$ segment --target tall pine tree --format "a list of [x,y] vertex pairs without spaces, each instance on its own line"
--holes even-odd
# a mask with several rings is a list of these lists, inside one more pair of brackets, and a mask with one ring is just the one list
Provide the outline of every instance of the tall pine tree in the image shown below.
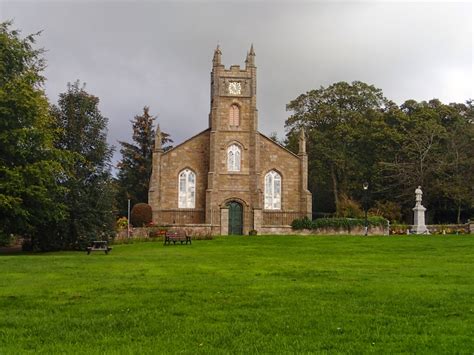
[[68,215],[67,222],[61,227],[67,247],[74,248],[81,248],[92,239],[97,239],[112,232],[114,220],[112,212],[113,200],[113,193],[110,162],[113,150],[106,141],[108,119],[102,115],[98,107],[99,99],[85,91],[78,81],[73,84],[68,84],[68,91],[59,95],[58,106],[54,106],[52,111],[60,132],[60,137],[57,142],[57,147],[72,152],[74,156],[74,162],[69,176],[62,182],[69,192],[65,195],[65,203],[68,208]]
[[[136,115],[132,121],[133,135],[132,134],[133,143],[120,141],[122,158],[118,165],[117,198],[117,206],[121,215],[126,215],[127,211],[127,200],[131,199],[131,205],[141,202],[148,203],[148,194],[149,182],[152,169],[152,155],[155,142],[155,130],[152,123],[157,119],[149,114],[149,107],[145,106],[142,115]],[[163,150],[170,150],[172,141],[167,133],[161,133]]]

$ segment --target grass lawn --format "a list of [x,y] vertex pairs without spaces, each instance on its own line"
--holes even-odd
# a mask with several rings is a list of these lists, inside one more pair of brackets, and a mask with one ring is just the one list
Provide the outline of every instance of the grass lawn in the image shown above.
[[454,353],[474,354],[474,236],[328,237],[229,237],[206,241],[195,241],[192,246],[164,246],[160,243],[143,243],[115,246],[110,255],[73,252],[0,256],[0,354],[25,352],[56,353],[147,353],[152,352],[217,353],[295,352]]

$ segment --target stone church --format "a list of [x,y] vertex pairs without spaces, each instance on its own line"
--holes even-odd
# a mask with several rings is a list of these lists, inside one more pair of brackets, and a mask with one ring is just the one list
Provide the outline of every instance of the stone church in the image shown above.
[[[231,235],[248,234],[252,229],[263,235],[289,232],[292,220],[304,216],[311,217],[312,197],[307,188],[307,174],[308,166],[304,131],[300,134],[298,154],[294,154],[258,131],[258,115],[256,90],[257,82],[254,50],[252,46],[246,57],[244,70],[238,65],[232,65],[228,70],[221,62],[221,51],[218,46],[214,53],[210,84],[210,104],[209,127],[168,151],[164,152],[160,144],[156,144],[153,155],[153,166],[149,190],[149,202],[153,211],[154,224],[169,225],[184,228],[195,234]],[[158,127],[156,141],[161,143],[161,134]]]

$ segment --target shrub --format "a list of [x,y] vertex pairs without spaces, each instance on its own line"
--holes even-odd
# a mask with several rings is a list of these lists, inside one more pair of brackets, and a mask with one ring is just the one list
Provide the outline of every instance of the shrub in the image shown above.
[[[353,227],[365,227],[365,218],[322,218],[311,221],[306,217],[299,219],[295,219],[291,224],[293,229],[320,229],[324,228],[345,229],[349,229]],[[387,226],[387,221],[384,217],[376,216],[367,218],[369,226]]]
[[12,238],[11,236],[0,232],[0,246],[9,246],[11,243]]
[[401,207],[398,203],[390,201],[383,202],[377,201],[374,207],[369,210],[369,213],[379,216],[382,216],[387,219],[393,223],[397,221],[401,221],[402,215],[401,211]]
[[117,231],[121,231],[127,229],[128,223],[128,219],[125,217],[120,217],[116,222],[116,229]]
[[300,219],[296,219],[292,221],[291,225],[293,229],[313,229],[312,221],[306,216]]
[[131,223],[134,227],[143,227],[149,224],[152,220],[152,211],[151,206],[145,203],[139,203],[134,205],[131,211],[131,217],[130,215]]
[[394,224],[390,226],[390,234],[393,235],[406,235],[407,233],[407,228],[408,230],[410,226],[405,224]]
[[364,214],[358,202],[343,194],[340,199],[337,214],[338,217],[357,218],[362,217]]
[[33,251],[34,251],[34,247],[32,242],[31,239],[24,239],[22,243],[22,251],[28,252]]
[[258,231],[257,233],[257,230],[253,229],[249,231],[249,236],[253,236],[257,235]]
[[149,231],[148,236],[151,238],[156,238],[163,237],[163,236],[166,232],[169,229],[166,227],[156,227],[158,228],[154,228]]

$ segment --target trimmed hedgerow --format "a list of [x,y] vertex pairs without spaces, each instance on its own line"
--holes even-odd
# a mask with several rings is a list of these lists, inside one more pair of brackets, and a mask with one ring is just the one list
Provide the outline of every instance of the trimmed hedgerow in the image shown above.
[[[306,217],[303,218],[294,220],[291,225],[293,229],[318,229],[325,228],[344,229],[348,229],[354,227],[365,227],[365,218],[323,218],[312,220],[312,221]],[[376,216],[374,217],[369,217],[368,222],[369,226],[386,226],[388,221],[382,217]]]

